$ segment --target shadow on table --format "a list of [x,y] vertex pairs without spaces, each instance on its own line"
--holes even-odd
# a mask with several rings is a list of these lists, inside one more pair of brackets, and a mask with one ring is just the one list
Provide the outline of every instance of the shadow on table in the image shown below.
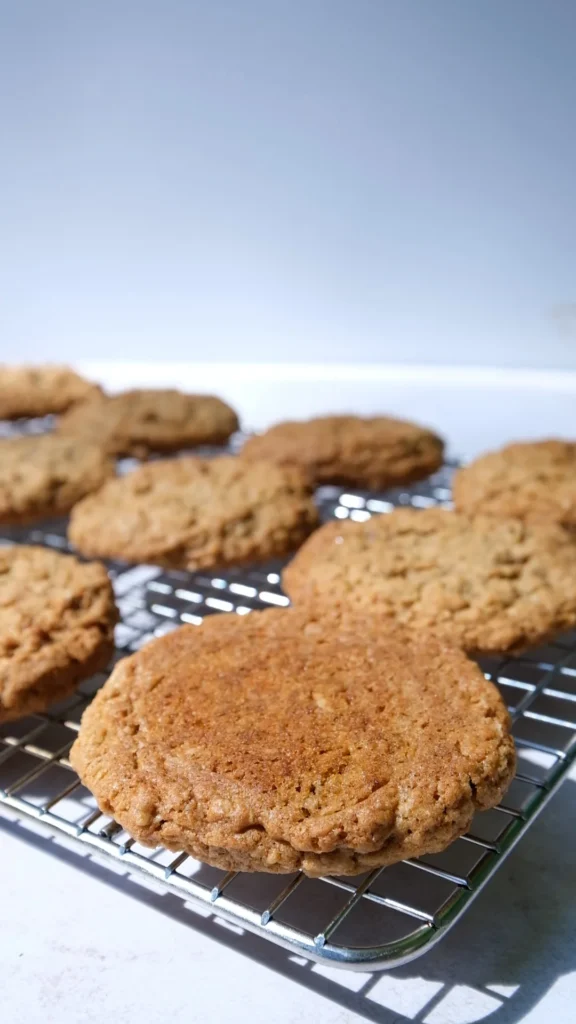
[[[576,968],[574,929],[576,918],[576,862],[574,840],[576,836],[576,782],[567,780],[519,845],[459,923],[434,948],[406,966],[379,973],[359,973],[313,964],[211,915],[203,918],[172,894],[158,894],[133,881],[127,874],[114,872],[18,825],[0,819],[1,827],[45,851],[48,840],[52,854],[214,939],[371,1021],[381,1024],[400,1024],[405,1021],[440,1024],[486,1020],[504,1024],[521,1020],[561,977]],[[553,1024],[563,1024],[557,1016]]]

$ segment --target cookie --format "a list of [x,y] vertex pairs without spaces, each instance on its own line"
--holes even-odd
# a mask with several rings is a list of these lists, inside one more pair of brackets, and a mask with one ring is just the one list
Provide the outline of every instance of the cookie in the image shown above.
[[238,429],[238,417],[232,409],[217,397],[205,395],[188,395],[176,390],[159,390],[133,390],[105,397],[73,410],[59,421],[58,430],[62,433],[99,441],[111,454],[143,456],[150,452],[172,452],[178,449],[206,444],[222,444]]
[[68,536],[75,547],[84,555],[116,558],[131,562],[150,562],[174,568],[194,569],[264,560],[293,551],[318,523],[317,513],[306,482],[299,471],[259,462],[247,463],[230,455],[212,459],[188,457],[147,464],[124,477],[109,482],[98,492],[79,503],[72,512]]
[[308,606],[319,612],[331,610],[373,613],[382,621],[392,619],[418,633],[432,632],[446,641],[457,643],[471,653],[521,650],[558,632],[576,626],[576,540],[558,525],[545,523],[525,524],[516,519],[471,518],[452,511],[431,508],[425,510],[403,509],[359,523],[331,521],[310,538],[283,572],[283,588],[295,604]]
[[70,761],[105,813],[111,815],[141,843],[184,851],[225,870],[284,872],[303,871],[310,876],[356,874],[409,857],[440,851],[468,829],[475,811],[498,804],[513,774],[515,758],[507,711],[497,690],[462,652],[439,642],[412,638],[397,630],[345,632],[336,626],[310,622],[298,611],[274,609],[245,616],[217,615],[197,627],[186,626],[153,642],[120,663],[84,715]]
[[464,512],[498,516],[515,516],[524,520],[547,519],[576,530],[576,442],[548,440],[537,442],[513,443],[499,450],[487,453],[456,473],[453,482],[453,495],[456,508]]
[[76,404],[100,393],[98,386],[84,379],[68,367],[55,365],[25,366],[14,366],[0,365],[0,419],[14,419],[22,417],[40,417],[50,414],[61,414]]
[[97,445],[51,434],[47,435],[0,439],[0,522],[6,524],[24,524],[43,518],[64,515],[82,497],[101,486],[107,478],[114,474],[114,464]]
[[410,422],[386,417],[327,416],[305,421],[281,422],[262,434],[249,439],[240,454],[246,459],[267,459],[286,466],[299,466],[307,472],[314,484],[331,483],[356,486],[375,490],[407,483],[423,478],[439,468],[443,460],[443,441],[429,430]]
[[15,546],[0,549],[0,722],[40,711],[71,693],[79,682],[105,667],[113,652],[113,632],[117,617],[112,588],[104,567],[98,564],[85,564],[72,557],[42,547]]

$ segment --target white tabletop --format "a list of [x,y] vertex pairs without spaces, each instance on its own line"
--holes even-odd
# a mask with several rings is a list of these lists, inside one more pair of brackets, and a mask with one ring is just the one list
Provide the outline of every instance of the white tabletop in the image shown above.
[[[358,1021],[460,1024],[486,1019],[502,1022],[526,1021],[530,1024],[569,1024],[575,1019],[576,987],[575,773],[560,789],[530,831],[464,917],[435,948],[407,966],[377,975],[351,973],[294,961],[284,950],[185,907],[177,898],[143,889],[122,875],[83,860],[57,844],[16,824],[0,824],[0,862],[3,879],[0,918],[0,1021],[4,1024],[85,1024],[110,1020],[181,1024],[270,1021],[276,1024],[347,1024]],[[574,433],[575,383],[568,375],[565,387],[544,388],[533,378],[509,389],[477,380],[450,384],[461,411],[468,405],[469,415],[451,437],[453,449],[479,450],[483,444],[527,434]],[[283,387],[276,381],[276,401],[270,393],[275,382],[266,382],[266,409],[260,412],[256,396],[261,385],[222,374],[231,391],[245,393],[252,423],[265,422],[273,403],[285,416],[289,393],[295,406],[302,391],[296,380]],[[379,386],[395,396],[394,411],[416,416],[419,394],[432,386],[413,377],[403,383],[382,373]],[[339,408],[358,407],[358,382],[338,381]],[[187,377],[156,368],[155,383],[211,381],[194,369]],[[330,389],[321,382],[308,380],[306,404],[314,394],[319,408],[329,408]],[[436,381],[434,404],[442,413],[442,386]],[[110,367],[109,384],[123,383],[123,374]],[[373,384],[363,405],[375,407],[376,389]],[[508,409],[508,416],[489,414],[495,409]],[[149,366],[135,382],[144,382]],[[443,423],[455,416],[449,408]]]
[[110,1020],[163,1024],[220,1024],[231,1019],[240,1022],[270,1021],[276,1024],[345,1024],[364,1020],[393,1024],[410,1020],[432,1024],[466,1024],[486,1018],[499,1022],[525,1021],[531,1024],[572,1024],[576,999],[576,944],[575,776],[565,782],[532,828],[464,917],[433,950],[404,967],[380,974],[360,974],[295,962],[285,951],[249,934],[240,935],[212,917],[201,918],[175,897],[154,893],[96,865],[90,875],[83,859],[17,826],[0,827],[0,860],[3,875],[0,947],[2,971],[1,1020],[7,1024],[97,1024]]

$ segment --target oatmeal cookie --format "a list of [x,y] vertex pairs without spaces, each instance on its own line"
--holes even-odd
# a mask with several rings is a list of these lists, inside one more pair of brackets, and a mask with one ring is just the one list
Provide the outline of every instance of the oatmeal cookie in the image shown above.
[[143,844],[181,850],[225,870],[288,872],[301,870],[310,876],[356,874],[399,860],[441,850],[469,828],[474,812],[498,804],[513,774],[515,759],[508,714],[498,691],[463,653],[437,640],[419,640],[396,628],[371,632],[364,626],[349,632],[332,623],[312,622],[298,611],[276,609],[240,617],[234,614],[212,616],[198,627],[186,626],[152,642],[120,663],[84,715],[70,761],[101,807]]
[[14,419],[24,417],[41,417],[50,414],[60,414],[90,397],[98,396],[100,390],[98,386],[84,379],[69,367],[56,365],[18,366],[0,365],[0,419]]
[[286,466],[298,466],[306,471],[314,484],[330,483],[356,486],[376,490],[408,483],[425,477],[442,466],[444,445],[442,440],[429,430],[413,423],[388,417],[326,416],[305,421],[283,422],[248,440],[240,455],[246,459],[267,459]]
[[65,514],[81,498],[100,487],[115,471],[114,463],[98,445],[52,434],[0,439],[0,524],[26,524],[42,518],[55,517]]
[[513,516],[525,520],[548,519],[576,531],[576,442],[555,440],[515,443],[482,456],[457,472],[453,482],[453,495],[456,508],[464,512],[505,517]]
[[69,536],[74,546],[84,555],[116,558],[131,562],[150,562],[173,568],[195,569],[266,560],[294,550],[318,523],[317,513],[306,481],[298,470],[261,462],[248,463],[230,455],[211,459],[188,457],[147,464],[127,475],[110,482],[75,507],[70,520]]
[[19,545],[0,549],[0,723],[41,710],[72,693],[78,682],[105,668],[113,652],[113,634],[117,616],[112,588],[105,568],[98,564],[81,563],[74,557],[40,547]]
[[296,606],[305,605],[318,610],[347,609],[376,614],[380,620],[392,619],[420,633],[431,632],[472,652],[516,651],[542,641],[559,631],[576,627],[576,539],[554,523],[524,523],[517,519],[495,519],[483,516],[470,517],[443,509],[432,508],[423,510],[399,509],[360,523],[333,521],[320,528],[303,546],[283,573],[283,586]]
[[183,448],[212,444],[223,444],[238,428],[238,418],[235,412],[219,398],[207,395],[189,395],[176,390],[149,389],[128,391],[100,398],[75,409],[60,419],[57,428],[64,435],[97,440],[110,454],[143,457],[152,452],[173,452]]

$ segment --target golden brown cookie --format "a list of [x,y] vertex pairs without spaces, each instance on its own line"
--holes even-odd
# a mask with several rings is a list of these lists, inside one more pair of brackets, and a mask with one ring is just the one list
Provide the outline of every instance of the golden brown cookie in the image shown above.
[[130,562],[151,562],[174,568],[194,569],[264,560],[293,551],[318,523],[317,513],[307,483],[299,471],[259,462],[247,463],[230,455],[212,459],[188,457],[147,464],[124,477],[108,483],[98,492],[78,504],[72,513],[69,530],[70,540],[81,553],[89,556],[118,558]]
[[51,434],[0,439],[0,522],[7,524],[24,524],[42,518],[64,515],[82,497],[101,486],[107,478],[114,474],[114,463],[97,445]]
[[99,394],[100,390],[98,386],[84,379],[69,367],[56,365],[18,366],[0,365],[0,419],[13,419],[21,417],[37,417],[65,412],[77,403]]
[[425,510],[403,509],[359,523],[335,521],[326,524],[307,541],[283,573],[283,587],[294,603],[317,611],[352,611],[376,614],[381,621],[392,619],[418,632],[433,632],[446,641],[457,643],[469,652],[514,651],[539,642],[558,631],[576,627],[576,540],[555,524],[541,523],[525,524],[516,519],[471,518],[452,511],[431,508]]
[[226,870],[282,872],[304,871],[307,875],[355,874],[403,859],[441,850],[468,829],[475,811],[498,804],[512,776],[515,760],[507,711],[497,690],[463,653],[436,640],[413,638],[396,629],[347,632],[332,624],[311,623],[296,610],[270,610],[245,616],[217,615],[197,627],[187,626],[153,642],[120,663],[84,715],[70,761],[101,807],[143,844],[181,850]]
[[283,422],[248,440],[240,454],[247,459],[268,459],[281,465],[301,467],[307,471],[314,484],[333,483],[362,487],[368,489],[380,489],[407,483],[425,477],[440,467],[443,460],[443,441],[429,430],[412,423],[387,417],[327,416],[305,421]]
[[96,563],[86,564],[69,555],[64,555],[42,547],[16,546],[0,549],[0,722],[42,710],[71,693],[80,681],[105,667],[113,652],[113,633],[117,617],[112,588],[104,567]]
[[456,508],[464,512],[498,516],[514,516],[523,519],[547,519],[576,530],[576,442],[548,440],[537,442],[515,443],[482,456],[457,472],[453,482],[453,494]]
[[99,441],[111,454],[144,456],[149,452],[172,452],[182,448],[206,444],[222,444],[238,429],[238,418],[235,412],[219,398],[206,395],[189,395],[176,390],[152,390],[132,390],[105,397],[73,410],[59,421],[58,429],[61,433]]

